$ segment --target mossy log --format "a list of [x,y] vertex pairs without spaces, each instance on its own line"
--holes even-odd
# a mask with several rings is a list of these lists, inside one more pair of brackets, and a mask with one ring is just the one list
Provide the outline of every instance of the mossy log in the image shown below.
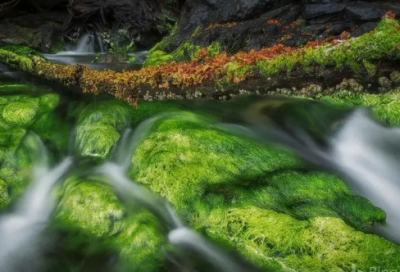
[[344,87],[340,84],[344,78],[354,78],[349,86],[356,91],[386,89],[398,86],[398,82],[382,80],[382,77],[389,78],[394,70],[400,69],[400,27],[397,21],[391,18],[385,17],[375,30],[360,37],[342,41],[304,48],[286,48],[282,46],[228,56],[223,53],[210,57],[208,50],[200,49],[194,54],[195,58],[189,63],[168,63],[156,66],[149,66],[137,71],[116,72],[112,71],[94,71],[82,65],[63,65],[50,63],[28,50],[0,49],[0,61],[15,69],[69,86],[78,87],[82,92],[96,94],[105,93],[126,101],[131,104],[136,104],[138,100],[193,99],[207,98],[218,99],[226,99],[244,92],[265,94],[283,91],[289,93],[313,95],[325,89],[329,92],[342,89],[349,89],[348,85]]

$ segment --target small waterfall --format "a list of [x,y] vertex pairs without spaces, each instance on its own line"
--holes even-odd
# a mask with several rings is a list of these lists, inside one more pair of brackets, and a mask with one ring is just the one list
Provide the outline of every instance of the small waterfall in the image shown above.
[[34,180],[23,197],[17,205],[14,211],[0,217],[0,271],[5,272],[13,272],[17,271],[26,272],[32,272],[40,269],[41,261],[41,246],[43,246],[43,232],[55,206],[55,200],[52,194],[52,190],[55,185],[68,171],[72,164],[72,158],[67,158],[50,171],[47,167],[47,158],[46,151],[42,143],[37,136],[34,136],[39,148],[34,171]]
[[75,52],[80,53],[95,53],[95,41],[94,36],[87,33],[86,33],[82,35],[79,40],[76,47]]
[[104,53],[106,52],[104,44],[102,39],[101,36],[97,35],[95,35],[96,40],[97,44],[97,46],[99,50],[100,53]]
[[295,123],[291,125],[292,133],[282,128],[288,124],[278,125],[273,123],[267,124],[258,121],[251,123],[256,119],[246,120],[245,125],[229,124],[222,124],[217,127],[221,129],[266,143],[273,143],[287,147],[295,152],[306,161],[323,169],[341,176],[347,184],[355,193],[367,198],[376,206],[382,208],[387,214],[386,223],[373,228],[385,238],[400,244],[400,180],[400,128],[387,128],[373,120],[368,108],[360,108],[353,111],[347,118],[335,134],[328,138],[326,147],[320,146],[302,127]]
[[351,186],[361,195],[367,198],[375,205],[383,209],[387,214],[386,225],[376,226],[377,231],[387,238],[400,244],[400,213],[399,209],[400,205],[400,128],[387,128],[377,123],[371,119],[366,109],[362,108],[354,112],[336,135],[331,139],[331,155],[332,161],[345,178],[349,181]]

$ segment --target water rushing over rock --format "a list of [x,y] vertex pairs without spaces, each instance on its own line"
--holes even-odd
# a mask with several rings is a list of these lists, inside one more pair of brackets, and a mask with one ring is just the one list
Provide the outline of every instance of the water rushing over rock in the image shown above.
[[52,191],[57,182],[67,173],[72,164],[72,158],[65,158],[59,165],[50,170],[47,167],[47,159],[46,150],[42,142],[34,135],[39,151],[36,157],[37,163],[34,170],[34,180],[23,197],[18,203],[13,211],[0,217],[0,271],[5,272],[25,271],[34,272],[39,271],[42,261],[42,254],[44,238],[44,231],[55,206],[55,200]]
[[330,152],[325,156],[333,162],[336,166],[338,172],[348,179],[350,185],[361,195],[372,201],[374,205],[382,208],[387,214],[386,225],[377,226],[377,230],[384,236],[389,239],[400,243],[400,179],[400,128],[387,128],[377,123],[371,119],[366,109],[359,109],[352,114],[337,134],[333,136],[330,142]]
[[[232,114],[228,104],[226,112],[219,112],[211,105],[199,105],[202,109],[225,118],[230,122],[219,125],[221,129],[232,132],[267,143],[273,143],[285,146],[295,152],[306,161],[320,168],[334,173],[344,178],[355,193],[367,198],[375,205],[383,209],[387,214],[386,224],[377,226],[375,230],[388,239],[400,244],[400,213],[398,207],[400,207],[400,167],[400,129],[384,127],[373,119],[368,108],[357,108],[339,121],[331,117],[322,122],[324,118],[318,110],[313,109],[309,103],[309,111],[302,115],[292,109],[285,111],[275,110],[284,107],[284,103],[292,103],[296,99],[284,99],[277,105],[274,99],[239,98],[235,103],[243,104],[242,110]],[[319,130],[325,139],[322,143],[313,132]],[[335,129],[327,129],[328,119],[334,125]],[[302,119],[305,115],[308,120],[306,124]],[[308,121],[315,127],[307,126]],[[305,102],[298,100],[300,105]]]

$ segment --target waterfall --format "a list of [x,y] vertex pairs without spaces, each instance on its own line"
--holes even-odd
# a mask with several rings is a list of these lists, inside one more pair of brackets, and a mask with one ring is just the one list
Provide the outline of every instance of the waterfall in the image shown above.
[[94,36],[91,35],[87,33],[82,35],[79,40],[76,47],[75,52],[80,53],[95,53],[95,41]]

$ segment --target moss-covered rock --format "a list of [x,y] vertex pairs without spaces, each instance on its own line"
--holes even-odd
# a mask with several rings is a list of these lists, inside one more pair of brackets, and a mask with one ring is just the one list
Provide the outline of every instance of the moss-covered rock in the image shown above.
[[378,254],[373,251],[373,247],[381,248],[394,263],[387,267],[396,267],[400,252],[399,248],[383,239],[357,231],[352,228],[365,229],[374,223],[384,221],[385,213],[364,198],[352,195],[346,185],[339,179],[326,174],[312,172],[306,173],[293,170],[300,165],[290,154],[278,149],[263,146],[217,131],[209,122],[210,120],[188,113],[183,113],[170,118],[158,121],[152,129],[150,134],[138,147],[132,161],[134,165],[130,173],[133,178],[169,200],[184,220],[217,240],[233,246],[254,262],[260,264],[265,268],[279,266],[284,270],[293,269],[297,271],[351,271],[352,264],[364,270],[371,265],[387,264],[387,260],[379,261]]
[[64,183],[63,190],[63,197],[58,207],[57,219],[70,227],[77,228],[81,231],[95,237],[100,237],[107,242],[105,246],[119,253],[123,265],[127,267],[128,271],[157,271],[163,262],[163,255],[160,250],[165,246],[165,241],[164,236],[160,233],[155,220],[148,212],[136,211],[133,215],[128,215],[126,210],[116,197],[112,189],[108,186],[99,183],[94,180],[81,181],[75,178],[70,178]]
[[312,67],[320,66],[322,68],[329,66],[335,66],[339,71],[346,67],[351,69],[355,72],[361,72],[362,68],[360,64],[363,63],[369,74],[375,74],[374,69],[371,65],[371,61],[382,59],[394,59],[399,58],[399,54],[395,47],[400,41],[400,31],[396,30],[399,26],[398,21],[388,18],[384,18],[373,32],[365,34],[359,37],[347,40],[337,45],[330,44],[319,46],[315,48],[308,48],[299,53],[287,54],[268,60],[262,60],[257,62],[257,66],[263,76],[267,77],[275,75],[279,72],[286,72],[290,73],[294,68],[300,68],[305,73],[312,71]]
[[75,115],[77,119],[76,136],[76,148],[79,154],[83,156],[90,156],[102,158],[106,158],[112,148],[119,138],[121,130],[126,126],[130,124],[132,117],[133,108],[121,101],[115,100],[111,100],[109,101],[101,101],[92,103],[76,111],[71,111],[69,115],[73,116]]
[[216,239],[223,239],[228,243],[237,247],[249,258],[260,263],[265,267],[269,265],[271,259],[277,262],[287,271],[291,269],[295,271],[351,271],[355,268],[366,271],[372,267],[384,267],[389,270],[394,269],[400,265],[399,260],[400,251],[399,247],[379,237],[362,233],[354,230],[338,218],[318,217],[304,221],[299,221],[287,215],[274,212],[269,210],[251,207],[244,208],[218,209],[212,212],[208,220],[204,224],[210,236]]
[[34,120],[36,116],[38,109],[37,105],[33,103],[21,102],[14,102],[9,104],[3,109],[2,116],[6,122],[12,126],[19,127],[23,127],[28,126],[33,123]]
[[40,112],[50,112],[54,110],[59,104],[60,100],[60,96],[57,94],[52,94],[54,93],[50,94],[42,95],[39,99],[39,108]]

